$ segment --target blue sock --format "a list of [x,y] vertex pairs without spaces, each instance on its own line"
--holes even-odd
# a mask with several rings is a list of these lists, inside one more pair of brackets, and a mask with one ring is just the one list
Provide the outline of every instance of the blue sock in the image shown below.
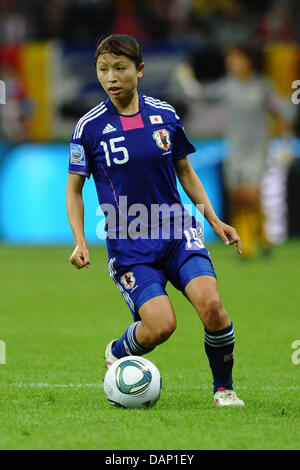
[[205,350],[208,357],[213,376],[214,393],[221,387],[232,390],[232,371],[234,359],[234,330],[232,322],[231,325],[219,331],[209,331],[205,329],[204,334],[204,338]]
[[154,348],[150,349],[146,348],[139,344],[136,338],[136,329],[140,321],[139,321],[130,325],[123,335],[117,340],[115,342],[112,347],[112,353],[115,357],[120,358],[124,357],[127,355],[142,355],[147,353],[153,350]]

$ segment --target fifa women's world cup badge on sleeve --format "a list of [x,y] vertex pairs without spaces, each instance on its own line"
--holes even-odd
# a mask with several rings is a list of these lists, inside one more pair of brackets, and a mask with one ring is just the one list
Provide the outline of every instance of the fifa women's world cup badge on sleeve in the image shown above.
[[84,147],[82,145],[78,144],[71,143],[70,146],[70,163],[82,166],[85,166],[86,162]]

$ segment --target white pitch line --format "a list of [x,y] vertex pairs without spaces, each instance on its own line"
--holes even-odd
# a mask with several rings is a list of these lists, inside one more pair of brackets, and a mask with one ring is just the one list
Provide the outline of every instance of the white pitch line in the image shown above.
[[[26,383],[21,382],[17,383],[0,384],[0,388],[4,386],[5,387],[20,388],[56,388],[64,389],[81,388],[103,388],[103,383],[80,383],[75,384],[71,383],[65,384],[53,383],[55,384],[41,382],[35,383]],[[252,388],[253,391],[257,390],[260,391],[277,391],[288,390],[286,391],[300,390],[300,385],[291,385],[284,387],[264,386]],[[190,390],[196,390],[203,391],[212,389],[210,385],[204,385],[197,387],[191,387]],[[165,387],[163,383],[163,389],[168,391],[169,390],[179,390],[180,386],[176,387],[172,386],[172,388],[166,385]],[[239,390],[245,390],[249,389],[249,386],[238,386],[234,389]]]
[[40,382],[38,383],[25,383],[19,382],[21,383],[0,384],[0,388],[2,385],[17,388],[71,388],[103,388],[103,383],[97,383],[75,384],[71,383],[67,384],[52,384]]

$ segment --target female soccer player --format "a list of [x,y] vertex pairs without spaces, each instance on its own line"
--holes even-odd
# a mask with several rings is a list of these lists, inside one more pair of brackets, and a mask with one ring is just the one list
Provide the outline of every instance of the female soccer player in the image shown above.
[[192,100],[206,100],[211,102],[219,100],[226,103],[228,117],[225,128],[225,135],[230,145],[230,154],[224,162],[224,181],[228,193],[231,212],[231,219],[239,234],[242,242],[244,259],[251,259],[261,250],[265,253],[269,253],[271,246],[265,234],[265,216],[261,201],[261,186],[263,177],[266,171],[266,166],[269,140],[268,119],[270,113],[279,116],[286,127],[290,126],[293,120],[294,108],[292,104],[278,95],[270,82],[261,74],[257,73],[255,63],[255,55],[252,47],[237,45],[227,49],[225,56],[226,75],[220,79],[210,84],[199,84],[189,69],[189,79],[186,81],[186,71],[181,83],[187,95],[193,90]]
[[[165,290],[167,280],[181,291],[192,304],[204,325],[205,348],[213,375],[214,401],[219,406],[244,405],[243,401],[238,398],[232,387],[232,377],[234,338],[233,326],[220,300],[215,273],[209,254],[205,247],[194,218],[187,215],[176,187],[176,174],[185,191],[193,203],[204,206],[204,215],[217,235],[228,245],[236,244],[237,252],[241,253],[240,239],[235,229],[222,222],[215,213],[202,184],[190,164],[186,155],[196,150],[186,137],[182,123],[173,107],[167,103],[138,93],[138,81],[143,76],[144,66],[141,48],[135,39],[127,35],[110,35],[98,45],[95,56],[96,75],[109,98],[83,116],[78,122],[72,135],[67,190],[67,211],[75,242],[75,248],[69,260],[78,269],[90,266],[89,251],[84,232],[84,209],[82,193],[85,178],[93,175],[101,208],[106,214],[108,262],[109,273],[130,308],[134,321],[119,339],[113,340],[108,344],[105,353],[107,368],[119,358],[129,355],[144,355],[168,339],[175,330],[176,318],[171,302]],[[144,215],[136,218],[137,213]]]

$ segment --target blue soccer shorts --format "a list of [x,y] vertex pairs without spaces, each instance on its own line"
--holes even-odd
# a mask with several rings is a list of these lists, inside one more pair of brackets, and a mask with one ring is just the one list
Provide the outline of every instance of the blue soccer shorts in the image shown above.
[[156,296],[167,295],[165,288],[168,281],[170,281],[174,287],[183,292],[187,284],[193,279],[200,276],[207,275],[216,278],[214,268],[209,253],[205,248],[197,251],[182,251],[180,242],[176,240],[174,252],[163,264],[159,262],[148,264],[136,264],[128,267],[117,267],[116,259],[112,257],[109,261],[109,272],[117,287],[120,291],[130,310],[133,316],[134,321],[140,321],[139,310],[144,303]]

